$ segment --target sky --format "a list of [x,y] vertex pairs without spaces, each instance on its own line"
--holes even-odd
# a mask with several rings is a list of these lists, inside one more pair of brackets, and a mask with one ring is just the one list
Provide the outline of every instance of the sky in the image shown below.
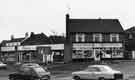
[[27,31],[30,35],[31,32],[40,33],[42,32],[46,34],[46,35],[50,35],[55,34],[52,32],[56,32],[56,34],[60,35],[63,33],[65,33],[65,17],[66,13],[69,13],[71,18],[82,18],[95,19],[102,18],[102,19],[106,18],[119,19],[119,20],[121,24],[124,29],[131,28],[129,27],[135,26],[135,4],[134,6],[135,1],[133,0],[0,0],[0,41],[10,39],[10,35],[14,35],[15,39],[17,37],[24,37],[24,36]]

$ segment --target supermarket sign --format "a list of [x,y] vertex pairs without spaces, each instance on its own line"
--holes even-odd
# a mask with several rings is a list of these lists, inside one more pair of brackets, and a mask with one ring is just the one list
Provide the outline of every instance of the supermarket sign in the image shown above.
[[1,51],[15,51],[15,47],[1,47]]
[[36,50],[36,46],[19,46],[18,49],[20,51],[25,51],[32,50]]
[[76,50],[86,50],[94,48],[114,48],[112,47],[121,48],[122,47],[122,43],[74,43],[73,45],[73,49]]

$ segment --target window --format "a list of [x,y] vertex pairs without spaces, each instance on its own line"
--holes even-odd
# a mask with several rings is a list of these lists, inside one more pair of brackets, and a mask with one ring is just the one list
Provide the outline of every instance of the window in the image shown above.
[[97,67],[89,67],[85,69],[86,71],[95,72],[100,72],[100,69]]
[[132,39],[133,38],[132,34],[129,34],[129,39]]
[[102,42],[102,34],[93,34],[93,41],[96,42]]
[[85,34],[76,34],[76,42],[85,42]]
[[113,42],[118,42],[119,40],[119,34],[110,34],[110,41]]

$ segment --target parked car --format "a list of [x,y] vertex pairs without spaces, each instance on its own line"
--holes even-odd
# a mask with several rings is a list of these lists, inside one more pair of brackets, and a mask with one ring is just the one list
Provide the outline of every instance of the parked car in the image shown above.
[[50,80],[51,78],[51,73],[47,70],[44,69],[44,68],[37,64],[31,63],[28,63],[21,65],[17,72],[10,74],[9,75],[9,80]]
[[77,71],[72,73],[72,78],[75,80],[85,79],[88,80],[86,79],[93,80],[123,80],[123,73],[119,71],[115,70],[110,67],[106,65],[93,65],[89,66],[85,69],[81,71]]
[[7,64],[5,64],[2,62],[0,62],[0,69],[6,69],[7,68]]

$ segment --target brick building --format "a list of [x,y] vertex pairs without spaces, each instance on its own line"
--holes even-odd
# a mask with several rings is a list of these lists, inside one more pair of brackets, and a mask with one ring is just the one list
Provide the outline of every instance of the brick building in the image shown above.
[[[66,55],[65,59],[67,59],[64,61],[79,60],[89,60],[93,59],[96,60],[100,60],[102,56],[102,59],[123,59],[124,57],[124,43],[123,45],[124,37],[124,31],[118,19],[76,19],[70,18],[68,14],[66,16],[66,38],[67,40],[65,44],[65,55]],[[99,55],[102,54],[102,55],[100,58]]]

